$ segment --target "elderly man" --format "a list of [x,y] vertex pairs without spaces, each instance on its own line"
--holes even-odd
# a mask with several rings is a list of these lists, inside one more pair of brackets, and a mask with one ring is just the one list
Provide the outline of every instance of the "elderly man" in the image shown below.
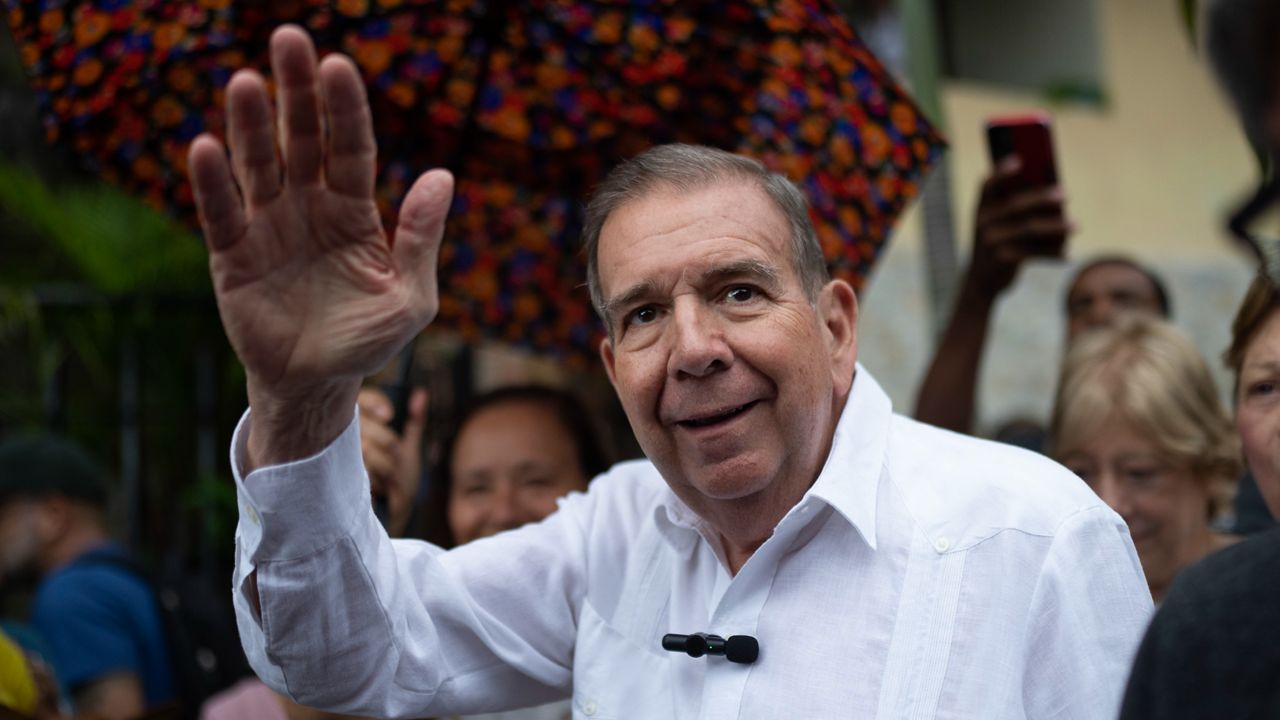
[[[1071,474],[1039,456],[954,435],[894,415],[886,395],[857,363],[856,300],[848,284],[828,279],[803,198],[794,186],[753,161],[703,147],[658,147],[614,171],[592,200],[586,230],[592,293],[609,329],[600,354],[649,461],[620,464],[544,521],[450,550],[387,538],[371,512],[353,411],[361,377],[379,368],[437,309],[434,265],[452,187],[447,172],[428,172],[410,189],[393,239],[383,237],[372,197],[375,152],[367,104],[351,61],[332,55],[319,64],[304,32],[285,26],[272,40],[281,147],[262,77],[242,70],[227,91],[231,162],[210,136],[192,145],[191,167],[224,326],[247,371],[250,408],[232,443],[242,509],[233,589],[244,644],[261,678],[306,704],[383,717],[494,710],[573,696],[575,717],[678,718],[874,717],[1097,718],[1115,712],[1127,664],[1152,606],[1124,523]],[[663,649],[720,645],[698,632],[730,638],[722,656],[694,658]]]

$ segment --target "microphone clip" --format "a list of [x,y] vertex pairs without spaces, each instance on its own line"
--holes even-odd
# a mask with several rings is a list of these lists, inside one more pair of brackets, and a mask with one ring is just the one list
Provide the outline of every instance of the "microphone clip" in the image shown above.
[[726,639],[717,635],[702,633],[687,635],[668,633],[662,637],[662,646],[665,650],[673,652],[682,652],[694,658],[698,658],[704,655],[723,656],[729,661],[740,664],[751,664],[757,660],[759,653],[759,643],[754,637],[743,635],[734,635]]

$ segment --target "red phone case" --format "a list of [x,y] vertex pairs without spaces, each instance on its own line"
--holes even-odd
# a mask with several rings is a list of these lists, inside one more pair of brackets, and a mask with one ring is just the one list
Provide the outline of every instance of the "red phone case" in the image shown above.
[[1024,114],[989,118],[986,127],[989,147],[993,164],[997,164],[1010,155],[1015,155],[1021,160],[1022,166],[1019,175],[1023,184],[1030,186],[1050,186],[1058,183],[1049,119],[1046,114]]

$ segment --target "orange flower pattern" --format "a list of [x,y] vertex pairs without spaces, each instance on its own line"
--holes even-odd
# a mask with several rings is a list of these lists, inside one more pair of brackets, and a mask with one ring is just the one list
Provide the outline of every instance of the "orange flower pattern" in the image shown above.
[[861,287],[896,215],[918,191],[922,177],[941,152],[943,141],[826,0],[523,0],[518,4],[471,0],[293,0],[277,3],[228,0],[4,0],[20,52],[41,100],[48,138],[69,144],[99,173],[197,226],[184,164],[188,144],[203,130],[223,135],[224,88],[234,70],[247,65],[264,69],[268,35],[280,22],[299,22],[313,35],[321,52],[342,51],[354,57],[369,87],[380,151],[378,199],[388,221],[415,176],[430,166],[449,166],[459,178],[441,262],[442,301],[439,321],[470,337],[499,337],[586,363],[602,334],[581,285],[586,274],[578,247],[581,207],[590,189],[614,163],[656,143],[679,141],[712,145],[751,155],[793,178],[810,197],[813,218],[834,273]]

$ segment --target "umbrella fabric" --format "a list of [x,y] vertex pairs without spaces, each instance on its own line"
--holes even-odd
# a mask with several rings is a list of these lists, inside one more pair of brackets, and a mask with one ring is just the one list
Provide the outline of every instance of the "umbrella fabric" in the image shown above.
[[5,0],[16,42],[39,96],[49,140],[68,144],[96,172],[197,226],[184,160],[189,142],[201,131],[223,132],[223,89],[236,68],[265,68],[269,33],[281,22],[297,22],[311,31],[321,52],[342,51],[354,57],[369,87],[380,154],[378,196],[388,221],[413,178],[427,167],[448,166],[459,179],[441,262],[442,302],[440,321],[472,337],[483,335],[572,356],[593,356],[600,331],[581,283],[586,274],[578,243],[581,207],[593,185],[618,161],[657,143],[679,141],[712,145],[754,156],[798,182],[810,197],[818,233],[834,273],[861,288],[894,220],[942,149],[940,137],[827,0],[675,1],[288,0],[281,2],[118,0]]

